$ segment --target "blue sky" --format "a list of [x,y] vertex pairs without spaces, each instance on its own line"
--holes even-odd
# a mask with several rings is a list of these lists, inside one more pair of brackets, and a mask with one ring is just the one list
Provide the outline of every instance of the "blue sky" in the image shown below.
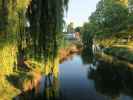
[[96,4],[97,4],[99,0],[70,0],[69,5],[69,7],[67,15],[65,15],[65,19],[67,23],[67,24],[71,22],[75,22],[74,23],[75,28],[77,26],[82,26],[84,22],[88,21],[88,17],[90,16],[92,12],[94,12],[96,8]]

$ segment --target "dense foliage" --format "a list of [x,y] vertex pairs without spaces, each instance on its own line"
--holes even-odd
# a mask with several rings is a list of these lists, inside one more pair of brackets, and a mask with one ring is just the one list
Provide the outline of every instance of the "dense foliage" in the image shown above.
[[19,12],[22,12],[23,10],[23,14],[26,9],[26,7],[27,7],[30,0],[1,0],[0,3],[0,35],[4,35],[6,36],[10,34],[15,33],[17,32],[18,24],[19,16]]
[[[90,39],[95,36],[98,37],[107,37],[114,36],[122,32],[128,33],[132,33],[133,23],[133,19],[132,4],[132,0],[131,0],[127,2],[127,0],[100,0],[98,4],[97,3],[96,11],[92,13],[90,17],[89,18],[89,22],[85,23],[83,27],[82,26],[83,41],[88,41],[86,40]],[[129,5],[127,4],[128,2],[129,4]],[[127,35],[126,33],[125,35]]]
[[38,59],[43,59],[43,61],[48,60],[54,59],[57,54],[58,48],[58,47],[60,44],[60,40],[61,40],[60,36],[62,32],[64,21],[63,19],[64,15],[64,10],[65,12],[68,8],[68,1],[70,0],[55,0],[57,1],[49,0],[1,0],[0,3],[0,37],[3,35],[9,38],[13,35],[15,36],[14,41],[16,42],[18,49],[18,63],[21,62],[20,66],[21,65],[24,66],[24,61],[25,57],[30,57],[28,56]]
[[[31,26],[30,27],[30,38],[32,42],[32,46],[34,51],[34,54],[40,55],[39,58],[42,55],[46,57],[48,56],[46,55],[53,55],[58,46],[60,33],[61,33],[63,28],[63,24],[64,20],[63,21],[64,14],[64,10],[67,9],[68,0],[55,0],[57,1],[49,0],[32,0],[27,11],[27,14],[29,22]],[[27,38],[27,35],[26,36]]]

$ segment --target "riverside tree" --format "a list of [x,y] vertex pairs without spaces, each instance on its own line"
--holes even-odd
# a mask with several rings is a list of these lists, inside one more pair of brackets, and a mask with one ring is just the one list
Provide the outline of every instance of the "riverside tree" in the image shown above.
[[[53,57],[57,55],[57,51],[58,47],[60,44],[60,35],[62,32],[64,20],[63,21],[64,13],[68,7],[68,1],[70,0],[1,0],[0,3],[1,8],[0,9],[0,33],[4,32],[4,34],[10,33],[11,34],[15,33],[17,40],[16,38],[16,42],[18,46],[19,56],[21,64],[22,66],[24,63],[24,55],[31,54],[29,55],[33,55],[33,57],[37,57],[41,59],[43,58],[48,59],[48,58],[52,59]],[[29,24],[27,28],[27,23]],[[26,54],[24,53],[29,52]]]

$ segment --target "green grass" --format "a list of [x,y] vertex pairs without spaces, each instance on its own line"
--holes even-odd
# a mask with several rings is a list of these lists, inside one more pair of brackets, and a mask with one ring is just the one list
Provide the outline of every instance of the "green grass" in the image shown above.
[[125,47],[111,47],[106,49],[103,51],[107,54],[112,55],[120,59],[128,61],[132,63],[133,63],[133,50],[132,52],[129,48]]
[[118,40],[117,38],[109,38],[105,39],[98,39],[97,38],[96,43],[99,44],[104,47],[109,47],[115,44]]
[[104,50],[105,53],[116,57],[120,59],[128,61],[132,63],[133,63],[133,41],[129,40],[131,41],[129,41],[125,39],[123,41],[123,39],[125,35],[122,35],[125,33],[119,33],[118,35],[117,33],[117,37],[115,34],[115,36],[111,38],[112,37],[103,39],[97,39],[96,42],[97,43],[101,46],[107,49]]

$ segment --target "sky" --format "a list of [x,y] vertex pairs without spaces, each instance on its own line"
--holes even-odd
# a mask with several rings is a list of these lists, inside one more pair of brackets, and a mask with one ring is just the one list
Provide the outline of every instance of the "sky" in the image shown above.
[[70,0],[69,2],[69,6],[67,14],[65,15],[65,19],[67,24],[71,22],[75,23],[74,24],[74,27],[81,26],[83,25],[83,23],[88,21],[88,17],[90,16],[92,12],[94,12],[96,8],[96,4],[99,3],[97,2],[101,0]]

